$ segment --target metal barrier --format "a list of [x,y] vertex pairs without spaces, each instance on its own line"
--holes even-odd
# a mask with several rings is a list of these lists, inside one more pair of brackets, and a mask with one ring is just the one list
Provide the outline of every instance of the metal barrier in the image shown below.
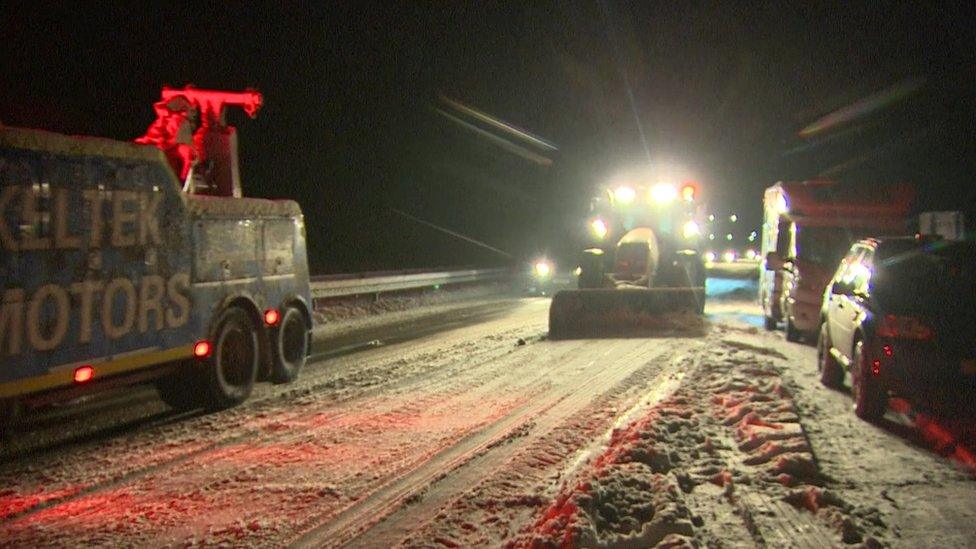
[[477,283],[500,282],[508,280],[513,276],[509,269],[473,269],[467,270],[432,272],[407,272],[407,274],[391,272],[363,273],[352,275],[328,275],[311,277],[311,289],[313,298],[318,299],[387,293],[468,283]]

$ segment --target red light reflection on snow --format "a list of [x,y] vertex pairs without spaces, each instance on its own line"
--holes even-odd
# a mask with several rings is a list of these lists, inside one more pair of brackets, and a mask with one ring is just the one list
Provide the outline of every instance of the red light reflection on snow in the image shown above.
[[895,398],[890,401],[891,409],[909,418],[915,428],[926,444],[932,451],[948,458],[968,469],[972,474],[976,475],[976,418],[971,418],[964,420],[950,420],[933,416],[914,410],[909,402],[903,399]]
[[14,490],[4,490],[0,491],[0,519],[15,515],[44,503],[69,497],[76,494],[82,490],[83,486],[70,486],[63,488],[49,491],[42,487],[38,487],[35,491],[27,493],[18,493]]

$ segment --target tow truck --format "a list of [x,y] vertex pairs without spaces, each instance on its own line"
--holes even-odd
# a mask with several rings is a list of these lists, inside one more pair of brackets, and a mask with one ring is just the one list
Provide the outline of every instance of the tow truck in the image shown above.
[[133,142],[63,135],[44,131],[0,126],[0,424],[7,426],[22,408],[75,398],[95,391],[137,383],[155,383],[163,400],[175,407],[221,409],[244,402],[259,378],[281,383],[295,379],[309,354],[312,319],[303,217],[297,202],[242,198],[237,158],[237,132],[225,119],[228,107],[241,107],[253,118],[264,101],[257,91],[231,92],[188,88],[163,88],[155,119],[146,134]]

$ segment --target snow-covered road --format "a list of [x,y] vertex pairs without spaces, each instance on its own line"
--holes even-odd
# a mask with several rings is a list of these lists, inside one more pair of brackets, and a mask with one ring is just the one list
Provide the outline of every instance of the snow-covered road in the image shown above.
[[685,333],[645,339],[546,341],[548,299],[518,299],[471,322],[458,321],[436,333],[316,362],[292,387],[263,387],[248,404],[223,413],[138,423],[131,430],[14,454],[0,465],[0,545],[26,546],[226,544],[256,546],[488,546],[701,544],[723,546],[882,544],[907,547],[968,545],[976,538],[976,487],[968,468],[931,450],[902,415],[890,413],[888,422],[877,427],[855,419],[847,396],[817,384],[813,349],[760,330],[748,282],[715,281],[704,334]]

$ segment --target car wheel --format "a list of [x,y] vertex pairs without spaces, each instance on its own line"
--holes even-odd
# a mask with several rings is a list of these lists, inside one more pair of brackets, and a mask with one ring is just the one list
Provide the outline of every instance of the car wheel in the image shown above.
[[273,334],[273,343],[274,361],[271,374],[271,381],[277,384],[290,382],[296,379],[300,370],[304,365],[307,359],[308,340],[309,336],[304,316],[298,308],[288,306],[284,310],[279,325]]
[[823,322],[821,326],[818,338],[817,348],[818,354],[818,369],[820,373],[820,380],[823,385],[830,388],[838,388],[842,384],[844,372],[840,365],[830,352],[832,344],[829,339],[829,335],[826,322]]
[[851,392],[854,400],[854,411],[857,416],[865,420],[875,420],[883,416],[887,403],[887,399],[871,369],[870,361],[865,350],[863,341],[857,341],[853,355]]
[[213,340],[213,354],[207,361],[207,367],[204,373],[204,402],[209,409],[224,409],[241,403],[250,396],[257,376],[260,359],[257,332],[252,318],[242,309],[232,306],[222,314],[217,322]]

